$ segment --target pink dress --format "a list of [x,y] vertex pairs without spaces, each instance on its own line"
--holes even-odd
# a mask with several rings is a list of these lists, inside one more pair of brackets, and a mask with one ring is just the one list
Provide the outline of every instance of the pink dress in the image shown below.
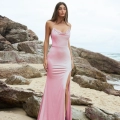
[[53,27],[52,32],[51,30],[52,45],[47,55],[48,66],[46,82],[44,90],[44,93],[42,97],[42,101],[40,107],[37,120],[72,120],[71,106],[70,91],[70,83],[69,81],[68,99],[68,103],[65,117],[64,114],[65,96],[65,90],[68,76],[72,69],[71,62],[71,58],[70,51],[68,46],[68,42],[70,35],[70,30],[69,28],[66,32],[62,32],[57,29]]

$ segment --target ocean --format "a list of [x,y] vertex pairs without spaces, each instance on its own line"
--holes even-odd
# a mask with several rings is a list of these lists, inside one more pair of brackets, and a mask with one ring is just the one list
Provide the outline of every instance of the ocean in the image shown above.
[[120,61],[120,53],[113,53],[105,52],[101,52],[101,54],[102,54],[115,60]]
[[[120,53],[113,53],[104,52],[100,53],[108,57],[120,62]],[[107,80],[108,83],[113,84],[114,88],[114,89],[119,90],[120,90],[120,79],[115,79],[117,80]]]

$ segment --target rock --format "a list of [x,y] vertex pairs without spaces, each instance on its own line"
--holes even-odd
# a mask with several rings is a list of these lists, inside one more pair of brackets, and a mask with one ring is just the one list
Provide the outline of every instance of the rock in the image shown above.
[[26,30],[20,29],[12,29],[8,32],[10,33],[5,36],[8,41],[13,44],[13,43],[17,43],[25,41],[29,40],[28,39],[28,34]]
[[78,51],[77,52],[77,47],[73,46],[71,46],[71,47],[73,58],[80,57]]
[[83,112],[83,111],[72,108],[72,120],[90,120],[90,119],[86,117],[85,112]]
[[32,97],[29,97],[23,105],[23,107],[28,116],[30,116],[36,118],[37,118],[39,110],[40,105],[42,100],[41,97],[34,96],[30,96]]
[[75,57],[74,59],[74,63],[77,64],[82,64],[87,66],[92,67],[90,63],[85,59],[80,57]]
[[104,92],[108,93],[106,94],[111,94],[116,96],[120,96],[120,90],[108,89],[110,88],[104,90]]
[[83,96],[78,96],[80,97],[73,95],[71,95],[71,105],[92,105],[91,101],[93,101],[91,99],[82,97]]
[[42,77],[42,75],[39,71],[39,70],[31,66],[27,65],[22,65],[22,66],[14,68],[2,68],[1,66],[0,71],[0,79],[10,77],[12,75],[20,75],[26,78],[33,78],[38,77]]
[[37,42],[31,41],[25,41],[27,42],[22,42],[17,45],[19,46],[17,46],[19,51],[24,51],[24,52],[33,54],[37,53]]
[[115,117],[115,120],[120,120],[120,112],[116,112],[112,115]]
[[117,119],[118,117],[117,115],[115,118],[115,114],[110,113],[104,110],[98,108],[94,106],[90,106],[90,107],[85,108],[85,112],[86,116],[91,120],[119,120]]
[[16,49],[18,52],[18,47],[17,49],[18,43],[13,43],[12,45],[14,49]]
[[6,62],[12,62],[13,63],[18,62],[18,64],[21,60],[23,62],[22,58],[20,58],[18,52],[16,51],[8,51],[10,52],[6,51],[0,51],[0,53],[1,63]]
[[5,35],[8,34],[11,29],[18,29],[19,28],[20,29],[27,30],[27,26],[21,24],[13,21],[6,17],[7,16],[2,17],[4,16],[0,16],[0,33],[3,37],[7,36]]
[[[32,41],[27,41],[19,43],[18,44],[17,48],[18,48],[19,51],[23,51],[27,53],[36,54],[38,54],[43,57],[44,53],[43,55],[43,42],[41,41],[36,40]],[[51,46],[51,44],[48,48],[48,53],[49,51],[49,50]]]
[[28,29],[27,32],[28,32],[28,36],[29,38],[28,39],[29,41],[38,40],[38,37],[32,30]]
[[[24,63],[22,62],[31,63],[43,63],[43,42],[41,41],[35,40],[37,41],[29,41],[18,43],[12,44],[12,47],[14,50],[7,52],[9,51],[0,51],[0,63],[10,62],[15,63]],[[17,51],[14,51],[15,50]]]
[[38,40],[38,38],[36,34],[31,30],[29,29],[28,31],[27,26],[21,24],[17,22],[15,22],[4,16],[5,17],[1,16],[0,17],[0,33],[5,39],[6,37],[6,40],[13,44],[13,43],[17,43],[21,42],[26,41]]
[[[33,96],[33,95],[42,97],[43,94],[41,93],[38,94],[30,90],[25,90],[21,88],[12,88],[6,85],[5,82],[0,81],[0,103],[4,104],[2,105],[1,107],[0,105],[0,108],[6,108],[7,106],[10,107],[22,107],[25,102],[29,97]],[[2,106],[4,105],[5,104],[5,106]]]
[[[0,109],[9,108],[15,107],[11,105],[13,104],[6,104],[6,102],[2,101],[0,101]],[[1,99],[1,98],[0,97],[0,99]]]
[[72,80],[77,83],[82,87],[89,88],[97,90],[102,91],[106,90],[107,88],[110,89],[114,89],[113,85],[109,84],[110,83],[100,81],[100,80],[85,76],[86,75],[75,75]]
[[19,75],[20,76],[16,75],[13,75],[9,77],[4,81],[8,84],[13,85],[25,85],[28,84],[26,85],[30,84],[30,81],[23,77]]
[[114,74],[108,74],[110,75],[112,79],[119,80],[120,80],[120,75]]
[[80,57],[87,59],[90,64],[94,67],[100,70],[101,71],[103,71],[107,73],[120,74],[120,63],[117,61],[113,59],[103,55],[101,53],[91,52],[91,51],[80,48],[77,48],[77,51]]
[[15,50],[10,42],[8,41],[0,34],[0,51],[4,51],[2,50],[6,51]]
[[28,63],[37,63],[35,64],[39,63],[43,63],[43,56],[39,56],[41,55],[27,53],[15,51],[8,51],[10,52],[6,51],[0,51],[0,63],[25,63],[23,62]]
[[[88,64],[84,64],[87,62],[78,62],[80,63],[76,62],[78,63],[74,63],[74,67],[75,66],[72,72],[74,72],[71,74],[78,75],[86,75],[86,76],[101,80],[102,81],[106,82],[106,75],[104,73],[97,69],[93,67],[89,64],[87,63]],[[81,59],[82,61],[84,60],[82,59]]]
[[22,59],[22,61],[17,61],[20,63],[26,62],[27,63],[32,63],[39,64],[43,64],[43,56],[36,54],[24,53],[20,53],[22,54],[19,54]]

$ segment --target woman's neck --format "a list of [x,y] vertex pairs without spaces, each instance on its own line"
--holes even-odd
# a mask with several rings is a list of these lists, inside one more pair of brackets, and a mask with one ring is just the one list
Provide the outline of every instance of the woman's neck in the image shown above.
[[62,17],[58,17],[58,19],[56,21],[57,24],[62,23],[64,23],[64,18]]

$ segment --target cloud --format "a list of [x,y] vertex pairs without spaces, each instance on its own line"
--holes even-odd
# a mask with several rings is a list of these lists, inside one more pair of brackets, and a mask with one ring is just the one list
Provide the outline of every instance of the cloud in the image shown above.
[[[70,41],[71,41],[71,45],[76,45],[74,46],[82,47],[81,46],[92,51],[99,51],[99,52],[103,51],[110,52],[108,51],[116,52],[120,52],[119,42],[120,38],[120,23],[119,25],[120,17],[120,1],[118,0],[75,0],[77,1],[64,0],[68,7],[69,13],[69,21],[72,25]],[[58,0],[34,0],[36,1],[30,0],[31,1],[25,0],[21,0],[17,1],[13,0],[9,1],[7,0],[3,0],[5,1],[1,1],[1,8],[0,6],[1,15],[5,16],[13,20],[14,21],[19,22],[28,26],[29,29],[31,29],[38,35],[39,39],[43,41],[45,37],[45,22],[52,17],[55,5],[60,1]],[[52,43],[51,39],[50,38],[50,43]]]

